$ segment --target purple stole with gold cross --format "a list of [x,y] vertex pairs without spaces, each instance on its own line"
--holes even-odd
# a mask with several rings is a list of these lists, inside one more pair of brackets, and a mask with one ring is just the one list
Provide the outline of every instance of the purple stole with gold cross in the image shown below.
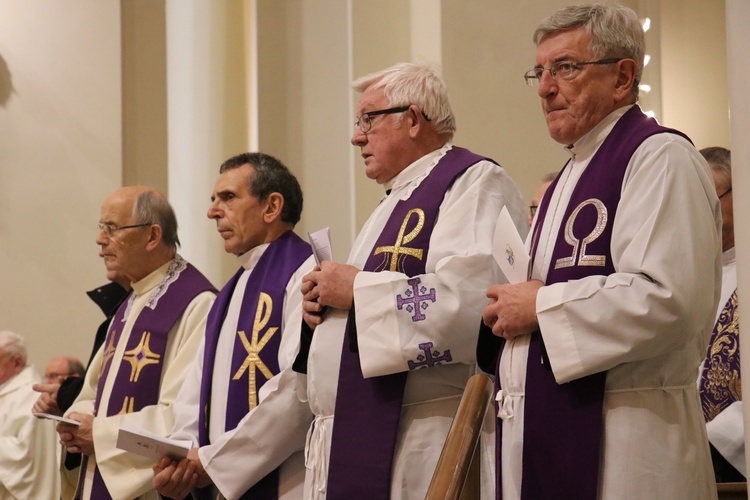
[[[158,404],[159,398],[163,361],[170,332],[192,300],[202,292],[215,290],[211,283],[193,266],[178,256],[169,267],[165,276],[150,300],[135,320],[112,388],[105,416],[137,412],[147,406]],[[111,365],[111,361],[122,334],[130,299],[123,302],[111,322],[105,345],[102,373],[99,379],[95,404],[95,414],[99,415],[101,398]],[[91,498],[108,500],[111,496],[97,466],[93,478]],[[88,457],[84,457],[81,469],[81,481],[85,477]]]
[[[349,316],[343,345],[334,415],[327,498],[346,500],[354,498],[386,499],[390,497],[392,463],[399,424],[407,372],[363,379],[356,343],[356,323],[352,308]],[[471,166],[486,159],[465,149],[452,147],[408,199],[399,201],[395,207],[364,266],[364,271],[374,272],[389,271],[401,272],[414,279],[407,280],[413,290],[409,297],[414,300],[421,291],[436,301],[435,290],[425,290],[418,275],[424,274],[430,239],[444,196],[455,180]],[[422,321],[427,302],[409,301],[402,297],[392,305],[413,314],[412,321]],[[422,367],[409,363],[410,370]]]
[[[597,373],[559,385],[547,363],[541,332],[531,334],[527,364],[522,464],[521,499],[526,500],[548,498],[578,500],[596,499],[603,433],[603,402],[606,372]],[[556,241],[547,275],[546,285],[580,279],[596,275],[606,276],[616,271],[611,254],[612,229],[616,216],[626,169],[633,154],[643,141],[654,134],[669,132],[684,135],[676,131],[664,128],[641,112],[639,106],[633,106],[617,122],[579,179],[571,195]],[[543,198],[532,239],[532,259],[536,256],[539,243],[538,238],[549,208],[549,196]],[[560,177],[548,188],[553,193]],[[500,420],[497,433],[503,432]]]
[[[232,378],[229,382],[225,431],[235,429],[244,416],[258,404],[258,392],[268,379],[279,373],[278,352],[282,334],[281,329],[283,316],[285,291],[290,278],[312,253],[310,245],[291,231],[287,231],[268,246],[250,275],[245,289],[237,325],[238,329],[233,350],[231,372]],[[209,426],[212,377],[220,333],[232,297],[239,279],[245,270],[241,267],[220,292],[207,318],[203,371],[200,391],[199,446],[209,445]],[[278,468],[264,477],[241,497],[263,500],[278,498]]]

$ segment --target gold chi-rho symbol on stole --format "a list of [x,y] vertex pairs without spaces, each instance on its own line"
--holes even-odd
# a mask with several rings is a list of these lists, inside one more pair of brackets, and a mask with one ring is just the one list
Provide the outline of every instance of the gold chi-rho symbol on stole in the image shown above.
[[[606,265],[606,255],[587,255],[586,251],[587,245],[595,241],[603,232],[606,227],[608,219],[608,214],[607,209],[603,202],[599,199],[591,198],[580,203],[571,214],[565,224],[565,241],[574,248],[570,257],[559,258],[555,263],[555,269],[567,268],[576,265],[576,260],[578,266],[600,266],[602,267]],[[597,212],[597,220],[595,225],[591,232],[580,241],[573,233],[573,226],[577,217],[583,208],[591,204]]]
[[[401,255],[406,256],[413,256],[420,260],[422,259],[423,253],[422,249],[411,248],[403,246],[416,238],[424,226],[425,220],[425,216],[422,209],[417,208],[411,210],[406,214],[399,231],[395,244],[392,246],[382,246],[375,249],[374,254],[387,253],[391,253],[389,271],[399,271],[404,272],[403,265],[397,266]],[[410,219],[414,213],[417,217],[417,224],[408,234],[404,234]]]
[[258,402],[256,379],[256,368],[268,379],[272,378],[273,374],[260,358],[260,352],[270,340],[279,327],[270,327],[258,342],[259,333],[267,324],[270,319],[273,308],[273,303],[271,298],[268,294],[261,292],[259,298],[254,321],[253,326],[251,341],[248,340],[244,331],[240,330],[238,333],[243,345],[248,353],[243,363],[234,375],[232,380],[239,380],[247,369],[248,371],[248,401],[249,409],[256,407]]

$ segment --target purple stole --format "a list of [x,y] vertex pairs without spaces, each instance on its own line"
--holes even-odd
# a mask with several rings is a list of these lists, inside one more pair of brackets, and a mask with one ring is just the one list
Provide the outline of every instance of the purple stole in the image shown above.
[[[238,333],[235,338],[227,404],[225,431],[233,430],[249,411],[258,404],[258,392],[267,380],[279,373],[278,352],[282,333],[281,328],[283,318],[285,289],[291,277],[312,253],[311,246],[289,230],[271,243],[260,258],[247,283],[238,320]],[[199,446],[209,445],[209,426],[212,377],[219,338],[228,307],[238,281],[245,269],[241,267],[220,292],[208,315],[207,322],[200,396],[199,437]],[[241,497],[264,500],[278,498],[278,468],[262,479]]]
[[[209,281],[192,265],[178,257],[171,264],[157,290],[134,322],[112,390],[105,416],[137,412],[147,406],[158,404],[159,398],[163,361],[170,332],[192,300],[202,292],[215,290]],[[121,336],[127,310],[131,300],[126,300],[120,306],[110,325],[106,341],[102,371],[98,384],[95,402],[95,415],[99,415],[101,398],[111,365],[111,360]],[[91,497],[98,500],[112,498],[97,467],[94,474]],[[80,493],[86,472],[88,457],[84,457],[81,468]]]
[[[349,316],[343,345],[334,415],[327,498],[346,500],[357,498],[376,500],[390,498],[392,461],[396,442],[407,372],[363,379],[356,342],[356,323],[353,308]],[[406,201],[401,199],[395,207],[362,270],[372,272],[391,271],[400,272],[412,277],[424,274],[430,239],[444,196],[455,180],[471,166],[486,159],[465,149],[452,147]],[[393,305],[413,313],[413,322],[425,319],[420,311],[427,307],[427,302],[406,303],[401,299]],[[420,278],[416,277],[407,282],[415,289],[413,299],[417,298]],[[431,295],[434,302],[435,289],[431,289]],[[420,366],[410,364],[410,370]]]
[[[531,335],[527,367],[522,465],[522,500],[533,500],[548,498],[578,500],[597,499],[597,494],[603,431],[603,402],[606,372],[601,372],[562,384],[557,383],[546,358],[542,335],[537,331]],[[598,275],[606,276],[615,272],[610,249],[613,226],[620,198],[625,171],[633,154],[643,141],[654,134],[669,132],[684,135],[679,132],[662,127],[654,120],[643,114],[638,106],[633,106],[617,122],[578,181],[571,196],[556,241],[547,275],[546,285]],[[551,196],[546,196],[542,201],[532,239],[532,259],[536,256],[540,231],[545,221]],[[548,189],[553,194],[560,175]],[[499,422],[497,432],[501,436],[503,424]],[[500,488],[497,493],[499,499],[503,493]]]
[[721,312],[715,324],[709,343],[699,385],[700,398],[705,420],[709,422],[729,406],[736,401],[741,401],[739,317],[736,289],[731,295]]

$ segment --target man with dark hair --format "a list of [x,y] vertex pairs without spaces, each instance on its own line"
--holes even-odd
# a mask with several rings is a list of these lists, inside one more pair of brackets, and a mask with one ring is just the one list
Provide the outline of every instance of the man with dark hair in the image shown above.
[[80,421],[80,426],[60,422],[58,429],[62,443],[69,451],[84,453],[78,485],[78,497],[85,499],[112,498],[116,499],[159,498],[151,485],[152,461],[116,448],[117,435],[122,424],[129,424],[166,436],[173,425],[171,407],[203,336],[207,314],[214,300],[215,291],[207,279],[177,253],[177,222],[171,207],[162,194],[148,187],[124,187],[112,193],[102,204],[97,241],[110,280],[119,275],[127,277],[133,289],[131,295],[119,308],[110,324],[105,342],[92,362],[80,394],[65,416]]
[[636,105],[645,49],[644,33],[636,13],[616,3],[563,7],[542,22],[535,32],[536,64],[524,77],[537,90],[551,138],[567,149],[571,158],[544,196],[527,242],[532,260],[531,279],[525,283],[493,285],[487,292],[490,302],[484,312],[484,323],[506,341],[497,365],[497,463],[498,493],[504,499],[560,499],[633,498],[708,499],[716,496],[704,423],[698,403],[695,371],[705,353],[705,333],[712,323],[720,288],[720,209],[707,164],[683,133],[660,126]]
[[301,451],[312,415],[307,404],[298,397],[298,375],[289,368],[298,349],[301,315],[300,279],[315,266],[311,247],[292,232],[302,212],[302,192],[294,175],[276,158],[262,153],[247,153],[230,158],[221,166],[207,215],[214,220],[227,252],[236,256],[242,266],[223,288],[209,314],[204,345],[174,405],[175,423],[172,438],[191,440],[194,444],[186,459],[177,464],[165,457],[154,470],[153,484],[160,493],[176,499],[184,498],[195,487],[209,487],[210,499],[219,493],[226,498],[301,498],[304,461]]
[[743,407],[741,394],[739,318],[734,235],[731,154],[728,149],[721,147],[710,147],[699,150],[711,168],[717,195],[720,201],[722,217],[722,279],[721,294],[712,331],[710,335],[706,357],[701,368],[699,383],[700,397],[710,443],[716,482],[745,482],[746,468],[744,438]]

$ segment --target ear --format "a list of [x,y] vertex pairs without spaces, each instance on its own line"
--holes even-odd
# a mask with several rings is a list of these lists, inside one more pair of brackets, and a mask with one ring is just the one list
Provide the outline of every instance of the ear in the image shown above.
[[404,115],[404,120],[403,124],[408,127],[409,135],[413,139],[418,136],[421,129],[426,125],[426,121],[420,109],[415,105],[411,105],[409,110]]
[[146,246],[146,251],[152,251],[158,246],[161,241],[162,237],[162,228],[157,224],[152,224],[149,228],[148,236],[148,240]]
[[637,65],[635,61],[631,59],[623,59],[617,63],[617,78],[615,86],[615,96],[616,100],[622,100],[627,98],[631,93],[633,85],[635,84],[635,78],[637,71]]
[[284,198],[279,192],[272,192],[267,198],[265,202],[265,207],[263,213],[263,218],[264,222],[269,224],[280,218],[284,205]]

